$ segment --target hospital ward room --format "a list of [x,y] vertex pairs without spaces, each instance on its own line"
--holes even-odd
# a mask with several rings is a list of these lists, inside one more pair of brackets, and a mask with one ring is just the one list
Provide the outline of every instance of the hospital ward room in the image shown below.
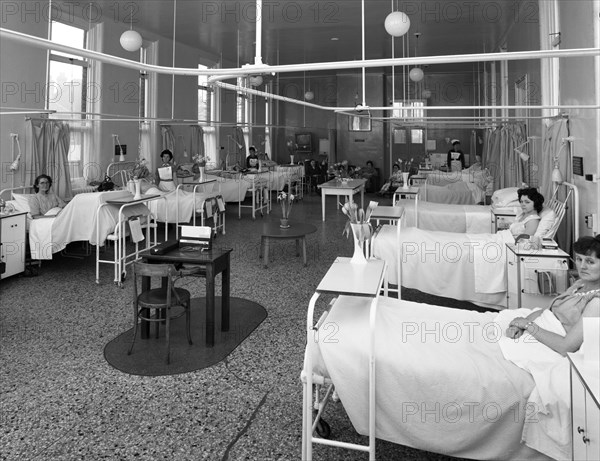
[[600,4],[581,0],[482,2],[344,0],[336,2],[190,1],[80,3],[39,0],[3,4],[0,28],[0,350],[0,459],[7,460],[405,461],[600,461]]

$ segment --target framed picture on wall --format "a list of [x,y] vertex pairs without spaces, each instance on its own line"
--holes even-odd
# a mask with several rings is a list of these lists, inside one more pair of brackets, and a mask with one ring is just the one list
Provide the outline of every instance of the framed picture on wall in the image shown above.
[[406,136],[406,129],[402,128],[394,128],[393,134],[394,140],[394,144],[406,144],[407,141]]
[[349,116],[349,131],[371,131],[371,118],[368,116]]

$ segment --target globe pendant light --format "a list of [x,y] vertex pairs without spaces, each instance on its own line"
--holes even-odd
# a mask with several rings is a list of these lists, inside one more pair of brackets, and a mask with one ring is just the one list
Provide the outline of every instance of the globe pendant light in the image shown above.
[[[416,82],[420,82],[424,77],[424,73],[422,69],[418,67],[415,67],[409,71],[409,77],[411,81]],[[417,56],[418,40],[420,36],[420,32],[416,32],[414,35],[416,40],[415,45],[415,57]]]
[[121,35],[120,39],[120,43],[123,48],[127,51],[133,52],[137,51],[141,48],[142,44],[142,38],[140,34],[136,31],[132,30],[127,30]]
[[255,76],[251,76],[249,79],[250,85],[256,87],[260,86],[263,82],[263,77],[259,75]]
[[409,71],[409,78],[414,82],[420,82],[424,77],[424,73],[422,69],[417,67],[414,68]]
[[386,18],[384,24],[387,33],[395,37],[399,37],[405,34],[409,30],[410,26],[410,18],[406,14],[402,12],[397,11],[389,14]]
[[140,34],[132,29],[133,15],[133,5],[130,12],[130,30],[125,31],[120,37],[120,43],[123,48],[127,51],[133,52],[137,51],[141,48],[142,44],[142,38]]
[[310,90],[308,90],[307,92],[306,90],[304,97],[305,95],[305,100],[310,101],[314,99],[314,92]]

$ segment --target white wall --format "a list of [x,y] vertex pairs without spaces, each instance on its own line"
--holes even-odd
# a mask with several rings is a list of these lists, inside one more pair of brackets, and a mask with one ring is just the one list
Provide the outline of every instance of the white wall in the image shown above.
[[[595,2],[577,1],[575,2],[560,2],[561,48],[567,49],[597,47],[600,33],[598,4],[594,7]],[[582,58],[561,59],[560,72],[560,97],[563,104],[600,104],[599,85],[594,58]],[[568,110],[570,122],[571,135],[575,137],[573,155],[583,157],[584,174],[598,174],[600,163],[600,120],[600,113],[599,109],[579,110]],[[600,184],[585,180],[583,176],[574,176],[573,181],[580,191],[580,235],[592,235],[592,229],[585,228],[584,215],[592,212],[600,216]]]
[[[1,106],[15,108],[44,109],[44,101],[46,74],[47,54],[46,50],[18,43],[11,40],[1,39],[0,44],[0,66]],[[13,160],[11,156],[11,140],[10,133],[18,133],[23,156],[26,148],[25,135],[25,115],[6,115],[0,116],[0,159],[2,175],[0,179],[0,190],[12,186],[13,176],[10,172],[9,167]],[[2,27],[38,37],[47,38],[47,23],[39,17],[35,20],[23,21],[20,14],[5,14],[3,20]],[[15,186],[22,185],[26,166],[21,163],[21,168],[14,177]],[[30,19],[36,19],[34,14]],[[15,157],[17,149],[15,144]]]

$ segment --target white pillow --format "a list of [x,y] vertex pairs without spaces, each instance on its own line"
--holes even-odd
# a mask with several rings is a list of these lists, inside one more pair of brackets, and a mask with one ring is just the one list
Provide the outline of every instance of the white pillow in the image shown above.
[[541,218],[536,231],[535,235],[541,237],[539,238],[552,237],[556,232],[556,228],[560,223],[557,222],[557,216],[555,212],[550,208],[543,208],[539,214]]
[[518,192],[519,188],[517,187],[511,187],[497,190],[492,194],[492,206],[499,207],[519,206],[517,190]]
[[31,201],[35,194],[20,194],[14,193],[12,194],[15,206],[17,211],[31,213]]

